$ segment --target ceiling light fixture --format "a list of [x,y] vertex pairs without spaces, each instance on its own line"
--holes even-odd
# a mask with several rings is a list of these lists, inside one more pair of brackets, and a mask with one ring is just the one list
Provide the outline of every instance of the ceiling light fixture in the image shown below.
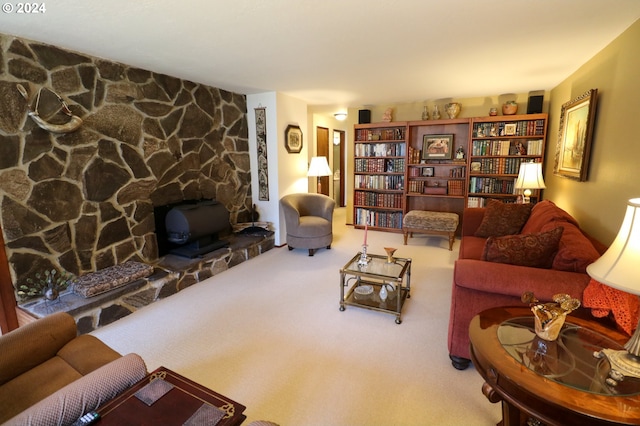
[[347,118],[347,114],[345,113],[337,113],[333,115],[337,120],[342,121],[343,121]]

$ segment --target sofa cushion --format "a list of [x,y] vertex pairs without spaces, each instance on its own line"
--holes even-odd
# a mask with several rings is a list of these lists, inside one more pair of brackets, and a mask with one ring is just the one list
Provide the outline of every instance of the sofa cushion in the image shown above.
[[532,208],[532,204],[522,204],[504,203],[489,198],[482,222],[474,235],[477,237],[489,237],[494,236],[496,237],[508,235],[518,234],[529,217]]
[[544,200],[534,204],[529,217],[520,232],[524,234],[539,232],[542,232],[544,226],[551,222],[566,222],[578,226],[577,221],[572,216],[562,209],[558,207],[552,201]]
[[486,260],[490,262],[504,263],[521,266],[526,266],[540,268],[551,268],[563,233],[563,227],[557,227],[550,231],[531,234],[526,234],[512,235],[500,237],[489,237],[486,242],[484,251],[481,260]]
[[152,274],[154,270],[153,266],[134,261],[128,261],[122,264],[111,266],[98,271],[89,273],[82,276],[77,279],[73,287],[75,293],[87,298],[101,294]]
[[553,262],[552,269],[563,271],[586,273],[586,267],[598,259],[600,255],[588,238],[584,235],[578,227],[570,223],[566,222],[560,224],[557,222],[551,222],[542,227],[542,231],[547,231],[561,225],[564,229],[559,245],[558,250]]

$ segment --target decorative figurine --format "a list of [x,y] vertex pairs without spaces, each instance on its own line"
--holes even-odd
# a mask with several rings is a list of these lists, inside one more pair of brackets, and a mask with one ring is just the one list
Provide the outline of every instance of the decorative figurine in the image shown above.
[[463,149],[461,146],[456,150],[455,157],[458,160],[464,160],[465,156],[465,154]]
[[384,113],[382,117],[382,121],[385,122],[391,122],[392,120],[392,108],[387,108]]

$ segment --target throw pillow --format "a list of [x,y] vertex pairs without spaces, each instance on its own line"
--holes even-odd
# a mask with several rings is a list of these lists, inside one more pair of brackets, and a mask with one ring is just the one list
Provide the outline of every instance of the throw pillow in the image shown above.
[[531,234],[523,234],[498,237],[489,237],[486,242],[482,257],[482,259],[491,262],[503,263],[515,265],[549,269],[552,265],[556,254],[563,231],[563,227],[557,227],[550,231]]
[[521,230],[522,234],[534,233],[544,231],[543,227],[551,222],[565,222],[577,225],[577,221],[565,211],[557,206],[551,200],[544,200],[535,204],[532,209],[529,217]]
[[[562,223],[564,230],[559,244],[559,248],[553,262],[552,269],[564,271],[586,273],[586,267],[597,260],[600,256],[600,254],[587,237],[585,237],[578,227],[570,223]],[[542,231],[547,231],[557,226],[558,222],[552,222],[542,227]]]
[[531,204],[517,204],[511,203],[507,204],[489,198],[486,208],[485,214],[481,223],[474,235],[478,237],[489,237],[494,236],[496,237],[508,235],[518,234],[528,219],[533,205]]

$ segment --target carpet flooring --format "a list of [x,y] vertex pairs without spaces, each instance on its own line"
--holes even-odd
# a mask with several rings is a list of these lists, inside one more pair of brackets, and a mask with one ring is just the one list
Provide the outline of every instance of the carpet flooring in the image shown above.
[[368,231],[369,252],[384,254],[383,247],[397,247],[396,256],[412,258],[411,297],[404,306],[401,325],[396,325],[394,315],[348,306],[344,312],[339,311],[339,270],[360,248],[365,232],[345,225],[345,208],[336,209],[334,220],[334,241],[331,250],[321,249],[311,258],[306,251],[277,248],[149,306],[92,333],[121,353],[135,352],[142,356],[150,371],[162,365],[247,406],[247,423],[259,419],[272,421],[282,425],[437,425],[490,426],[500,421],[500,405],[490,403],[481,393],[482,379],[472,367],[464,371],[455,370],[448,359],[447,332],[453,264],[457,256],[459,240],[450,253],[446,237],[415,236],[404,247],[402,234]]

